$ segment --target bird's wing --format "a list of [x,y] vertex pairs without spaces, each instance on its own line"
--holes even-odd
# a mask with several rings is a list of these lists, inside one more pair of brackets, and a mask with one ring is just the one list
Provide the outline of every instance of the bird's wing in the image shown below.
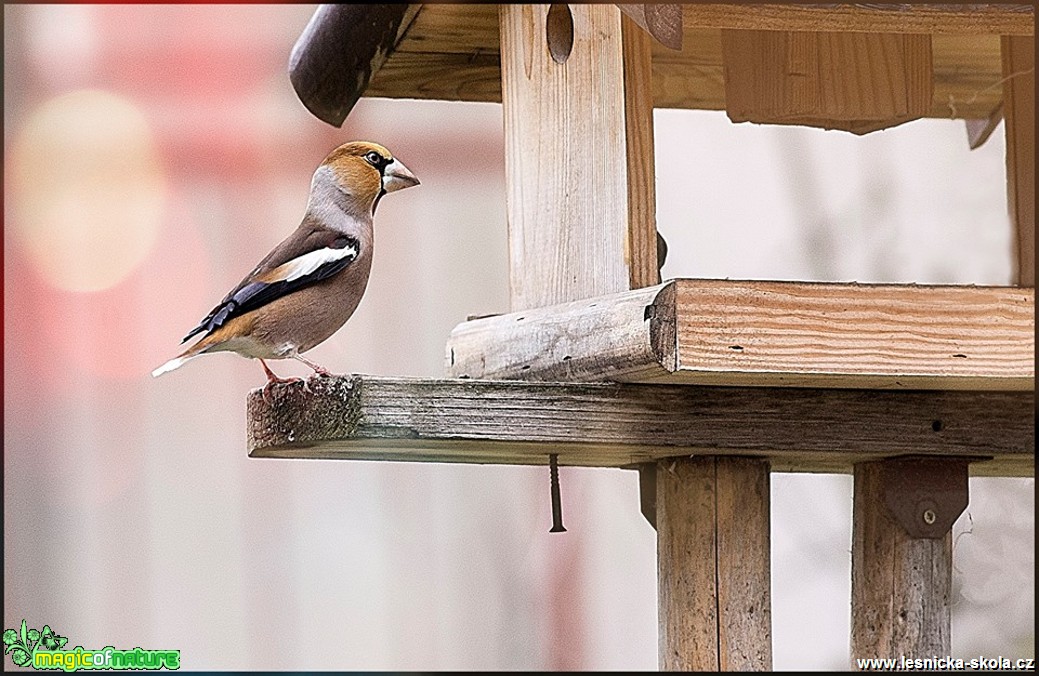
[[293,234],[274,249],[181,341],[185,342],[198,333],[213,331],[234,317],[256,309],[305,286],[324,280],[340,272],[356,259],[361,251],[358,239],[331,230],[301,226]]

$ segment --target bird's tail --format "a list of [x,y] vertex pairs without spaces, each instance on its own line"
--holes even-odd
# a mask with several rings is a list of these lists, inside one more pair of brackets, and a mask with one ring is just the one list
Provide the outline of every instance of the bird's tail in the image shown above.
[[167,372],[177,369],[189,360],[198,355],[179,356],[168,361],[161,366],[152,371],[151,376],[157,377]]
[[151,376],[157,377],[167,372],[174,370],[178,368],[188,361],[200,355],[208,345],[204,344],[204,341],[200,341],[184,352],[152,371]]

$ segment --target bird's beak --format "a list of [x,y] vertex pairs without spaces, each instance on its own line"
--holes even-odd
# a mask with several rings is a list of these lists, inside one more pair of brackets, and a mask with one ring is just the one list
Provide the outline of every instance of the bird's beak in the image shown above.
[[395,159],[385,166],[382,185],[386,193],[391,192],[420,184],[420,182],[417,177],[404,165],[399,161]]

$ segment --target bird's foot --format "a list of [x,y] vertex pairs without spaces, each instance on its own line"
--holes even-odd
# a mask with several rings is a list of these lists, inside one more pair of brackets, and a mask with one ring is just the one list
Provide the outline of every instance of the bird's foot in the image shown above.
[[260,362],[268,378],[267,382],[262,389],[262,394],[266,403],[271,404],[271,393],[272,389],[275,384],[283,384],[302,383],[306,388],[306,383],[302,378],[296,377],[281,378],[272,372],[266,364],[264,360],[260,358]]
[[325,378],[334,377],[334,374],[321,366],[298,354],[294,354],[294,358],[303,363],[313,370],[315,372],[315,376]]
[[273,386],[278,385],[285,384],[302,383],[305,389],[307,385],[304,379],[297,377],[284,378],[276,377],[268,380],[262,389],[262,394],[266,403],[270,404],[272,403],[271,396]]

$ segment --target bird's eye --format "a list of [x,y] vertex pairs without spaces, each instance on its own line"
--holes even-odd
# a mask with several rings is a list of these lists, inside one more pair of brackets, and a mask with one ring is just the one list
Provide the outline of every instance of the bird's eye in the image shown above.
[[371,151],[365,155],[365,159],[374,166],[378,167],[383,160],[382,156],[378,153],[374,151]]

